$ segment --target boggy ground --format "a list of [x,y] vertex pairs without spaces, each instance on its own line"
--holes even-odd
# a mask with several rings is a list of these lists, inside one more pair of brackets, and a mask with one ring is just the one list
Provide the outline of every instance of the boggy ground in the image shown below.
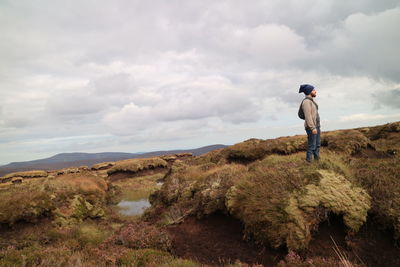
[[[109,164],[101,169],[75,168],[31,178],[32,173],[13,174],[20,182],[14,185],[8,176],[0,181],[0,266],[243,266],[341,266],[399,266],[400,210],[400,122],[380,126],[322,133],[322,161],[308,165],[304,164],[305,136],[284,137],[270,140],[253,139],[197,157],[171,160],[157,157],[143,160],[129,160]],[[125,217],[118,213],[115,205],[121,198],[136,199],[149,196],[152,207],[141,217]]]
[[199,220],[194,217],[187,218],[182,224],[175,225],[168,227],[168,231],[171,236],[172,242],[172,252],[177,256],[190,259],[203,264],[214,265],[223,265],[232,264],[238,261],[249,264],[261,264],[265,266],[269,266],[276,265],[286,254],[285,249],[276,250],[264,247],[257,246],[252,242],[246,242],[243,238],[243,224],[238,220],[221,213],[215,213],[206,218]]
[[[274,261],[280,266],[336,266],[341,263],[372,266],[397,264],[399,251],[396,247],[400,236],[400,225],[398,219],[400,215],[400,160],[398,154],[400,150],[400,122],[379,126],[327,132],[322,135],[322,161],[311,164],[304,163],[305,136],[284,137],[271,140],[253,139],[194,158],[189,161],[175,163],[165,178],[162,188],[151,195],[152,208],[146,215],[146,219],[163,225],[177,225],[170,228],[177,255],[183,256],[214,264],[219,261],[217,254],[221,254],[225,262],[232,262],[240,256],[245,262],[253,264],[258,261],[247,261],[245,254],[252,255],[249,251],[243,254],[234,252],[229,255],[229,251],[246,251],[246,246],[238,242],[233,242],[234,237],[219,235],[219,230],[212,228],[215,213],[224,213],[240,221],[243,226],[242,237],[265,248],[287,248],[288,254],[281,262]],[[214,235],[233,246],[229,248],[210,246],[215,243]],[[271,250],[259,258],[259,263],[268,263],[267,257],[272,258],[277,251]],[[332,215],[340,216],[339,223],[326,226]],[[376,247],[375,255],[369,255]],[[196,234],[195,229],[204,234]],[[381,251],[378,246],[386,248]],[[337,246],[332,242],[331,235]]]
[[[239,220],[221,213],[215,213],[206,218],[200,219],[189,217],[183,223],[171,226],[167,228],[172,240],[172,253],[177,256],[207,265],[214,266],[224,266],[237,263],[252,265],[273,266],[280,264],[284,266],[291,261],[290,257],[284,261],[288,251],[285,247],[274,249],[257,245],[251,241],[244,241],[243,236],[243,225]],[[308,248],[296,254],[290,254],[298,261],[293,266],[303,266],[302,259],[309,259],[305,266],[334,266],[339,263],[337,253],[334,248],[338,249],[352,264],[363,266],[380,266],[385,267],[400,266],[400,248],[394,245],[394,241],[391,232],[383,229],[375,223],[369,222],[354,236],[346,237],[346,228],[341,217],[332,214],[327,221],[323,222],[315,231]],[[312,265],[313,260],[317,265]]]
[[304,251],[299,254],[304,258],[310,258],[318,256],[328,258],[335,258],[337,255],[333,248],[335,247],[335,243],[341,252],[348,258],[350,262],[363,266],[381,266],[383,267],[400,266],[400,248],[394,244],[393,233],[384,229],[378,224],[370,220],[362,227],[358,233],[352,236],[347,236],[346,229],[341,216],[331,215],[328,220],[322,223],[314,234],[313,239],[310,243],[309,247]]

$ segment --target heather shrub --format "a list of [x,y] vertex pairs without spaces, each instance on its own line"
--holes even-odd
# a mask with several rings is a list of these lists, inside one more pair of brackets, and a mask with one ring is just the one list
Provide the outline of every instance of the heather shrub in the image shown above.
[[14,224],[17,220],[24,220],[30,222],[36,222],[38,218],[51,212],[55,207],[53,200],[54,196],[49,192],[46,191],[41,185],[29,184],[27,185],[23,185],[16,187],[10,187],[8,190],[0,191],[0,223]]
[[333,258],[314,257],[303,259],[297,254],[294,252],[289,252],[285,259],[279,262],[277,266],[278,267],[313,267],[311,266],[326,267],[349,266],[359,266],[355,264],[346,261],[347,265],[344,265],[339,259]]
[[345,131],[335,131],[323,133],[321,136],[321,143],[325,146],[327,146],[329,150],[338,151],[346,154],[353,155],[359,152],[363,149],[365,149],[372,144],[370,140],[363,134],[359,131],[355,130],[347,130]]
[[138,266],[136,267],[143,266],[160,266],[164,263],[173,260],[173,256],[164,251],[153,249],[141,249],[137,250],[130,250],[119,258],[117,261],[117,266]]
[[32,245],[21,249],[11,248],[4,250],[0,251],[0,266],[8,267],[27,266],[39,266],[43,267],[62,266],[77,266],[82,265],[82,263],[86,262],[85,257],[82,253],[77,251],[75,252],[68,250],[64,248],[48,248],[37,245]]
[[386,228],[393,229],[396,239],[400,239],[400,160],[399,155],[395,157],[376,159],[366,159],[364,158],[353,161],[352,168],[356,181],[364,187],[372,197],[372,207],[371,212]]
[[139,221],[137,222],[128,224],[122,227],[113,235],[109,241],[115,244],[135,249],[153,248],[168,251],[171,246],[171,240],[170,240],[167,232],[161,228],[155,226],[144,222]]

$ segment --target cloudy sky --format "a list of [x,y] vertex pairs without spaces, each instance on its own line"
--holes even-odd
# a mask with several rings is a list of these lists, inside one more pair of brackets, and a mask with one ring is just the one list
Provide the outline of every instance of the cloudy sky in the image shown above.
[[381,124],[400,120],[400,1],[384,0],[252,0],[174,0],[60,1],[0,0],[0,164],[16,161],[32,160],[63,152],[94,152],[113,151],[138,152],[171,149],[194,148],[215,143],[232,144],[254,137],[264,139],[304,133],[303,122],[297,118],[297,110],[303,96],[297,92],[301,83],[311,83],[317,88],[323,130],[329,130]]

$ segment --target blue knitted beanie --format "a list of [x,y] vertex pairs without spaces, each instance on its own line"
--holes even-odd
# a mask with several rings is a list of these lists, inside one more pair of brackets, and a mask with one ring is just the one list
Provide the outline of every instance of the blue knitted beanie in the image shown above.
[[305,84],[301,85],[299,89],[299,93],[305,93],[303,94],[308,95],[314,90],[314,86],[308,84]]

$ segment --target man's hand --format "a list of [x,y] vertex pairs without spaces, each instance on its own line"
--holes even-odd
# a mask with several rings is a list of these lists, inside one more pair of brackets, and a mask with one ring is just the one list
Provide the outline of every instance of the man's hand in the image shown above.
[[312,132],[312,134],[315,134],[313,135],[317,134],[317,129],[313,129]]

